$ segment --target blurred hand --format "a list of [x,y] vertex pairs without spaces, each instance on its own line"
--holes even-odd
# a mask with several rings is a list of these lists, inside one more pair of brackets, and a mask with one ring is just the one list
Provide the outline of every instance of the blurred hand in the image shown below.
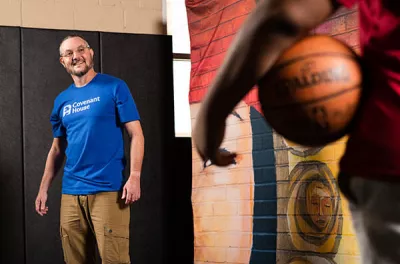
[[212,164],[219,166],[228,166],[235,163],[236,153],[227,152],[220,149],[224,137],[225,131],[225,122],[218,126],[212,125],[210,121],[202,111],[200,111],[196,121],[192,135],[195,146],[200,156],[204,162],[210,160]]

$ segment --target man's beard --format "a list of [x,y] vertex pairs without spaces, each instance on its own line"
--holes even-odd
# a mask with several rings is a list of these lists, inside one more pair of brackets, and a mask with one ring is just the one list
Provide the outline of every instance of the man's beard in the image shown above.
[[[82,59],[78,60],[72,62],[71,66],[67,68],[67,72],[72,75],[79,77],[81,77],[85,75],[89,70],[93,68],[93,59],[92,57],[92,62],[90,65],[86,64],[86,60]],[[80,63],[83,63],[84,67],[83,69],[76,70],[75,71],[74,66]]]

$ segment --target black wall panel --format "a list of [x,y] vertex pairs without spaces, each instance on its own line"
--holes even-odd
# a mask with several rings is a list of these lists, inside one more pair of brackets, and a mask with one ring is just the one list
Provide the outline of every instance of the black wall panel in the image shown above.
[[[53,139],[49,120],[54,100],[58,94],[72,83],[72,79],[59,63],[58,49],[60,41],[73,31],[0,27],[0,177],[1,209],[7,216],[1,218],[1,223],[4,228],[2,235],[3,240],[0,257],[0,263],[63,263],[61,243],[59,236],[59,212],[61,192],[61,170],[49,191],[48,203],[49,209],[48,215],[41,217],[35,211],[34,204],[43,172],[47,155]],[[174,121],[172,69],[172,40],[170,36],[143,35],[88,32],[79,31],[88,41],[95,51],[95,69],[125,80],[131,89],[142,118],[142,124],[146,140],[142,179],[142,199],[132,205],[131,230],[131,263],[174,263],[180,260],[186,263],[191,263],[193,259],[193,223],[190,198],[191,192],[191,152],[190,139],[174,139]],[[129,159],[129,141],[126,142],[126,152]]]
[[171,175],[168,175],[168,179],[165,184],[165,186],[168,191],[168,212],[166,213],[167,221],[167,241],[168,239],[167,249],[168,263],[183,263],[188,264],[193,263],[194,257],[194,242],[193,215],[191,198],[192,190],[192,143],[191,138],[175,138],[173,152],[173,169]]
[[1,225],[2,229],[1,235],[2,243],[0,253],[0,263],[24,263],[25,250],[24,243],[24,224],[23,201],[22,139],[21,116],[21,86],[20,28],[0,27],[0,198]]
[[145,140],[145,155],[141,182],[142,196],[140,200],[132,205],[131,224],[131,263],[145,264],[152,263],[167,263],[165,250],[167,221],[166,214],[168,210],[166,199],[170,190],[165,190],[166,183],[171,175],[173,153],[172,148],[174,136],[174,121],[172,69],[172,42],[170,36],[143,35],[130,34],[101,33],[100,37],[101,47],[101,60],[102,72],[116,76],[126,81],[131,90],[141,116]]
[[[28,29],[22,28],[22,68],[23,120],[25,195],[26,235],[26,256],[28,264],[46,264],[63,263],[62,251],[59,233],[59,212],[61,193],[61,178],[62,170],[53,182],[52,186],[49,191],[48,203],[49,211],[47,215],[41,218],[35,211],[34,204],[42,176],[48,152],[53,139],[51,131],[51,125],[49,120],[54,100],[58,94],[72,83],[72,79],[59,62],[59,44],[64,37],[73,32],[60,30]],[[99,33],[89,32],[78,32],[86,38],[96,53],[99,54]],[[95,69],[99,69],[99,58],[95,54]]]

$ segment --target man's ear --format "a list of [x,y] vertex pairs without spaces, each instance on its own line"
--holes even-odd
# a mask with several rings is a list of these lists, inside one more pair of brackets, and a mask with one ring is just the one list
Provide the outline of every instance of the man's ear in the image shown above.
[[59,61],[63,66],[65,68],[66,67],[62,56],[61,58],[60,56]]

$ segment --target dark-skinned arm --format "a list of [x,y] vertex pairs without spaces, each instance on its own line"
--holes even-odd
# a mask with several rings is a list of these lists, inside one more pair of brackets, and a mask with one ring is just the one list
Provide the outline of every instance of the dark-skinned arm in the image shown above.
[[232,163],[236,153],[219,152],[219,148],[223,140],[225,131],[225,121],[234,108],[247,93],[252,89],[259,79],[267,73],[282,52],[308,33],[332,14],[337,7],[331,0],[261,0],[248,17],[237,34],[229,49],[223,62],[201,105],[192,134],[195,145],[201,157],[205,160],[210,159],[216,166],[226,166]]

